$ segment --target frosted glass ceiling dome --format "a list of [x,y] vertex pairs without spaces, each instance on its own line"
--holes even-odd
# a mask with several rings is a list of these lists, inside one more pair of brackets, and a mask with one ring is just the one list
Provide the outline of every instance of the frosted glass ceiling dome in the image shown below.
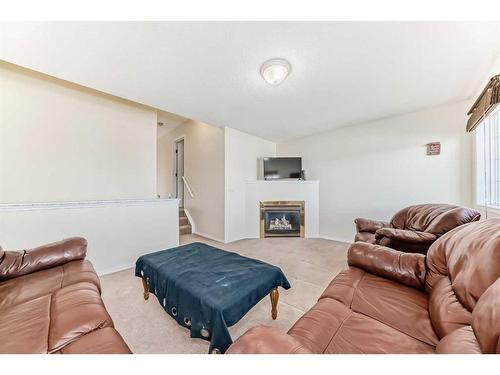
[[289,62],[283,59],[274,58],[276,59],[271,59],[263,63],[261,67],[260,72],[262,76],[265,81],[272,85],[278,85],[284,81],[291,72],[291,66]]

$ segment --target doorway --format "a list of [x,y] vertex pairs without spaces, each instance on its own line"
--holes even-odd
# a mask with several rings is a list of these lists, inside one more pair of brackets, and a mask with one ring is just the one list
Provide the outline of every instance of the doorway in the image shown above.
[[184,173],[184,138],[176,140],[174,144],[174,151],[175,155],[174,162],[175,163],[174,168],[175,197],[179,199],[180,207],[184,207],[184,183],[183,179]]

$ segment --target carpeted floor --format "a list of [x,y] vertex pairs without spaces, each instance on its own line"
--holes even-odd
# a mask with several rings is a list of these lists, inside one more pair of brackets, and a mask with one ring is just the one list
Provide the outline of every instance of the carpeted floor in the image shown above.
[[[286,275],[292,286],[289,290],[279,289],[278,317],[276,321],[271,320],[271,306],[269,298],[265,298],[252,309],[237,324],[229,328],[233,341],[250,328],[259,325],[275,326],[286,332],[300,316],[313,305],[334,276],[346,266],[346,252],[349,244],[345,243],[320,239],[278,238],[242,240],[228,244],[223,244],[194,235],[181,236],[181,244],[199,241],[249,257],[258,259],[280,267]],[[204,340],[190,338],[188,330],[180,326],[164,312],[153,294],[147,302],[143,298],[141,279],[134,277],[133,268],[101,277],[104,302],[117,328],[134,353],[207,353],[209,344]]]

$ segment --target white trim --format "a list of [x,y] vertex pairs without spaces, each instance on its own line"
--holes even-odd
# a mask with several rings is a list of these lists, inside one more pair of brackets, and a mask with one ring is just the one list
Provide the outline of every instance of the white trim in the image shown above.
[[223,244],[227,243],[225,241],[225,240],[218,238],[204,233],[198,232],[194,232],[193,230],[193,234],[203,237],[207,239],[222,243]]
[[112,274],[129,269],[134,268],[135,266],[135,264],[129,264],[127,265],[115,266],[104,270],[104,271],[99,272],[98,275],[100,277],[107,275]]
[[333,241],[346,243],[348,244],[352,244],[354,241],[351,239],[345,239],[337,237],[325,236],[321,235],[316,238],[322,239],[329,240]]
[[188,191],[188,192],[191,197],[192,198],[196,197],[195,196],[192,190],[188,181],[184,175],[182,176],[182,180],[184,183],[184,185]]
[[[491,218],[490,215],[490,214],[494,217],[500,217],[500,208],[491,206],[488,206],[487,209],[488,215],[489,217],[487,218]],[[483,205],[475,205],[475,209],[480,212],[482,216],[481,219],[486,219],[485,214],[485,206]]]
[[81,201],[53,202],[16,203],[0,204],[0,211],[14,211],[37,210],[71,209],[107,207],[143,206],[153,204],[162,204],[176,202],[178,205],[179,199],[175,198],[153,198],[151,199],[134,199],[112,200]]
[[185,213],[190,223],[191,227],[192,234],[193,232],[194,234],[196,230],[196,226],[195,221],[194,221],[192,216],[189,212],[184,206],[183,208]]

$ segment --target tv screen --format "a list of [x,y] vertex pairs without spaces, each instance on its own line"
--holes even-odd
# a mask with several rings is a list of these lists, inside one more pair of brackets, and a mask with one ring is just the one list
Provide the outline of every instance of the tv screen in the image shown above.
[[301,179],[302,162],[300,157],[274,157],[272,158],[264,158],[263,160],[264,180],[290,179]]

